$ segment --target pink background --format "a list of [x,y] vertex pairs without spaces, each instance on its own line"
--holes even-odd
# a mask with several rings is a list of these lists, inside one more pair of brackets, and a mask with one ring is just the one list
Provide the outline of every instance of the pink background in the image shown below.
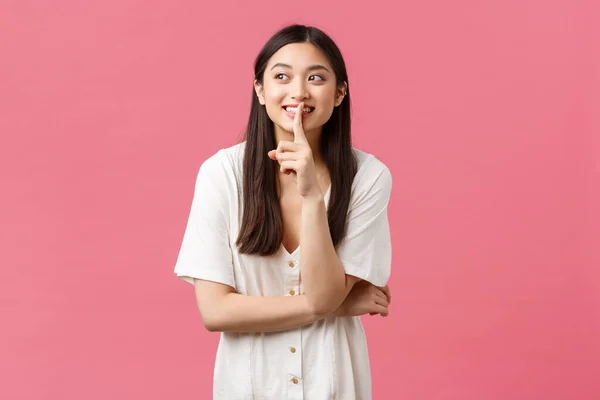
[[218,335],[203,331],[191,286],[172,275],[190,206],[195,175],[201,162],[221,148],[235,144],[249,113],[253,59],[269,36],[285,24],[296,22],[320,26],[339,44],[348,65],[354,112],[354,146],[374,154],[389,166],[395,179],[390,210],[394,256],[391,286],[394,298],[390,318],[364,317],[371,353],[375,399],[546,399],[600,399],[600,61],[598,3],[593,1],[449,1],[344,3],[240,1],[233,3],[186,1],[4,1],[0,3],[0,144],[1,187],[0,398],[9,399],[210,399],[213,364]]

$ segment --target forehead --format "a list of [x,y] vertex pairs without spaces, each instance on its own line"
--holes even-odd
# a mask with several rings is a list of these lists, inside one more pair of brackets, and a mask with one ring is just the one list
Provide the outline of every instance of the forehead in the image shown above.
[[300,70],[315,64],[320,64],[332,69],[330,64],[327,58],[323,52],[311,43],[291,43],[280,48],[269,60],[267,66],[267,70],[277,63],[283,63],[291,65],[293,69],[297,69]]

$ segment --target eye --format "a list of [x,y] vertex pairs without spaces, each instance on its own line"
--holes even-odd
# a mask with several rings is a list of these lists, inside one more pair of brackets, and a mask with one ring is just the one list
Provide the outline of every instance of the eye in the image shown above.
[[286,76],[286,77],[288,76],[282,73],[278,73],[280,74],[275,75],[275,79],[280,79],[277,77],[282,76]]
[[313,75],[310,77],[316,77],[320,78],[321,81],[324,81],[324,78],[322,76],[318,75]]

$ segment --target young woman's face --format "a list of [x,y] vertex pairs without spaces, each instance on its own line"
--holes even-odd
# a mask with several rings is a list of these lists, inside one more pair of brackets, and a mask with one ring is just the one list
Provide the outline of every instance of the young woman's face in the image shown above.
[[266,107],[267,114],[274,124],[276,132],[280,130],[293,133],[293,123],[294,113],[285,110],[286,106],[295,106],[304,101],[304,108],[310,107],[311,111],[307,114],[303,114],[303,127],[306,135],[320,134],[322,126],[328,121],[335,107],[342,103],[346,87],[336,87],[336,77],[327,58],[320,50],[310,43],[293,43],[285,46],[278,50],[270,59],[264,73],[262,86],[255,81],[254,86],[260,103]]

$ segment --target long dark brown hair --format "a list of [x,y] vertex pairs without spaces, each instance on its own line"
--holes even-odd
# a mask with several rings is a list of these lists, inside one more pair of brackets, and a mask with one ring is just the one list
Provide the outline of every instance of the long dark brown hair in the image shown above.
[[[253,86],[250,114],[246,130],[242,138],[246,141],[243,165],[243,217],[236,244],[240,253],[249,254],[271,255],[279,251],[283,238],[283,222],[277,186],[279,166],[267,156],[267,152],[277,147],[274,131],[274,125],[263,106],[259,102]],[[335,108],[330,118],[323,127],[322,131],[320,151],[330,173],[331,187],[327,216],[331,236],[334,246],[338,245],[345,234],[347,213],[350,200],[352,183],[358,166],[352,150],[351,139],[350,94],[348,90],[343,102]],[[346,82],[349,88],[347,72],[341,52],[331,38],[316,27],[300,25],[290,25],[276,32],[262,48],[255,60],[254,67],[255,78],[262,86],[265,69],[271,56],[284,46],[293,43],[311,43],[319,49],[327,56],[335,74],[337,88]]]

